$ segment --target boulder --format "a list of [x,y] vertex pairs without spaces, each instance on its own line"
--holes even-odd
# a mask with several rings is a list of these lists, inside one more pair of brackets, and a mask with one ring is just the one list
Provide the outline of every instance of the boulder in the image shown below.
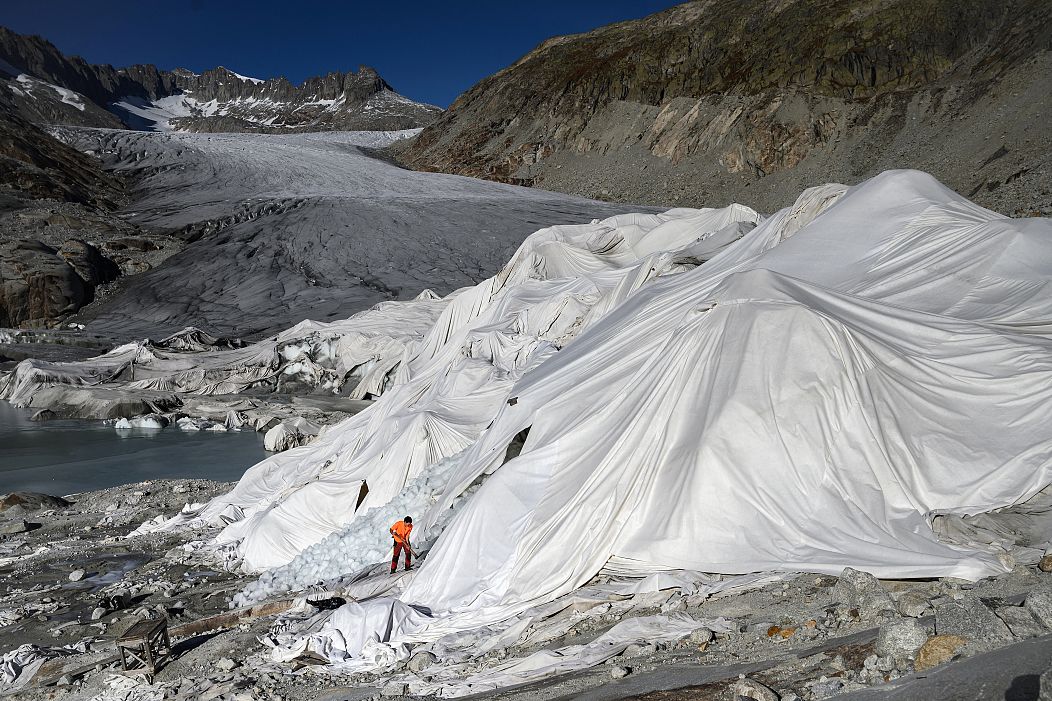
[[932,609],[929,598],[921,592],[915,591],[907,591],[900,595],[896,601],[896,605],[900,614],[907,617],[916,618],[926,615],[932,611]]
[[625,677],[631,674],[631,669],[627,667],[621,666],[613,666],[610,671],[610,676],[615,679],[620,679]]
[[43,509],[63,509],[72,506],[72,502],[60,497],[34,492],[18,491],[7,494],[0,498],[0,513],[17,506],[27,511]]
[[878,655],[898,659],[913,659],[919,649],[928,639],[928,633],[922,625],[915,619],[906,619],[889,623],[881,627],[876,643],[875,650]]
[[428,668],[437,662],[437,656],[428,651],[420,651],[411,656],[407,664],[408,669],[418,673]]
[[733,685],[732,690],[733,698],[737,699],[741,698],[750,699],[757,701],[779,701],[779,695],[769,687],[755,680],[742,677]]
[[1052,589],[1039,589],[1029,593],[1025,600],[1025,607],[1033,616],[1038,621],[1047,629],[1052,630]]
[[712,641],[714,637],[714,632],[707,628],[699,628],[691,633],[688,637],[688,641],[693,644],[698,645],[706,644]]
[[938,605],[935,610],[936,622],[936,633],[941,636],[946,635],[965,637],[970,641],[969,645],[974,651],[987,650],[1012,641],[1012,635],[1005,623],[977,597],[967,593],[958,600]]
[[919,673],[949,661],[969,642],[966,637],[955,635],[936,635],[929,638],[921,647],[917,653],[914,665],[915,671]]
[[86,573],[84,569],[76,569],[70,573],[68,577],[69,581],[73,582],[77,582],[81,580],[85,577]]
[[223,657],[216,663],[216,667],[221,671],[225,672],[229,672],[239,666],[237,662],[227,657]]
[[1021,639],[1026,639],[1046,634],[1044,627],[1025,606],[1003,606],[996,609],[995,613],[1006,625],[1014,637]]
[[834,602],[856,607],[861,618],[866,619],[874,618],[883,611],[897,612],[896,606],[890,594],[883,586],[876,577],[868,573],[850,568],[845,568],[833,590],[832,597]]
[[654,653],[658,650],[655,645],[648,643],[635,643],[628,645],[622,654],[623,657],[628,658],[638,657]]
[[384,697],[401,697],[408,694],[408,685],[404,683],[390,683],[382,688],[380,695]]
[[12,519],[0,523],[0,535],[11,535],[26,532],[29,530],[29,524],[23,519]]

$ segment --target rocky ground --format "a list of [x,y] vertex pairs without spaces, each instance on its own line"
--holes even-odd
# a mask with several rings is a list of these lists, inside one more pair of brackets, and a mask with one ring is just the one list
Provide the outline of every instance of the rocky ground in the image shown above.
[[[223,569],[185,533],[158,533],[126,537],[139,523],[224,492],[230,485],[194,479],[148,482],[60,498],[18,493],[0,499],[0,654],[26,645],[49,649],[47,661],[18,675],[8,654],[0,695],[24,700],[51,699],[372,699],[401,696],[407,688],[389,678],[410,672],[425,680],[438,668],[431,654],[422,652],[383,674],[328,675],[318,659],[300,658],[284,665],[271,662],[258,638],[327,605],[300,604],[299,613],[284,613],[292,602],[278,599],[229,615],[229,598],[251,580]],[[684,612],[698,619],[724,617],[731,622],[730,632],[699,631],[672,645],[637,642],[606,664],[487,695],[517,701],[570,698],[815,700],[829,698],[916,698],[918,688],[930,699],[1034,699],[1052,683],[1052,573],[1052,558],[1036,567],[1018,567],[1008,574],[974,583],[949,579],[925,581],[882,581],[849,569],[840,576],[790,575],[748,591],[705,598],[668,590],[637,595],[626,614],[578,616],[542,642],[519,644],[478,656],[473,667],[479,671],[534,652],[592,641],[624,617]],[[165,617],[173,634],[173,657],[152,680],[118,674],[114,640],[138,620]]]

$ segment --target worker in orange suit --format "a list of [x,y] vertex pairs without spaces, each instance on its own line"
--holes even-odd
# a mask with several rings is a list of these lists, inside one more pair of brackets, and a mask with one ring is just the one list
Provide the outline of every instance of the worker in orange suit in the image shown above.
[[410,534],[413,528],[411,516],[405,516],[403,520],[397,522],[390,528],[390,532],[394,540],[394,545],[391,569],[392,574],[396,573],[399,556],[403,550],[405,554],[405,571],[412,569],[411,562],[411,555],[412,551],[410,543]]

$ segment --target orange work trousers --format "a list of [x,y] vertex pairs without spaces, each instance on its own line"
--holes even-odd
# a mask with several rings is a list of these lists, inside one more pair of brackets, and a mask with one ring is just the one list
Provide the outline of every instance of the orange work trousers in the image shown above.
[[405,570],[411,569],[411,551],[407,545],[398,541],[395,541],[391,566],[391,572],[393,573],[397,570],[397,566],[400,553],[404,550],[405,556]]

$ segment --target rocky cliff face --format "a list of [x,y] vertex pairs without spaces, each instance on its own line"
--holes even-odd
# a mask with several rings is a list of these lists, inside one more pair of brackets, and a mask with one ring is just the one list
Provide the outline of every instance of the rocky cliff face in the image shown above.
[[181,246],[167,235],[144,232],[121,218],[116,210],[127,198],[123,181],[103,171],[97,160],[63,143],[19,115],[9,96],[0,93],[0,326],[53,325],[93,301],[104,286],[129,273],[141,272],[176,251]]
[[458,173],[624,201],[715,205],[734,198],[774,209],[802,187],[832,180],[853,182],[890,167],[921,167],[983,202],[1012,211],[1052,206],[1048,193],[1050,51],[1052,44],[1052,5],[1041,0],[875,0],[786,2],[782,0],[700,0],[642,19],[547,41],[513,65],[473,86],[401,154],[415,168]]
[[256,131],[389,130],[415,128],[430,122],[441,112],[440,108],[412,101],[400,95],[371,68],[363,66],[356,72],[336,72],[307,80],[297,87],[284,78],[262,80],[245,77],[221,66],[198,75],[188,70],[161,71],[152,65],[137,65],[126,68],[89,64],[79,57],[66,57],[53,45],[40,37],[20,35],[0,26],[0,90],[7,89],[23,117],[35,122],[158,130],[211,131]]

